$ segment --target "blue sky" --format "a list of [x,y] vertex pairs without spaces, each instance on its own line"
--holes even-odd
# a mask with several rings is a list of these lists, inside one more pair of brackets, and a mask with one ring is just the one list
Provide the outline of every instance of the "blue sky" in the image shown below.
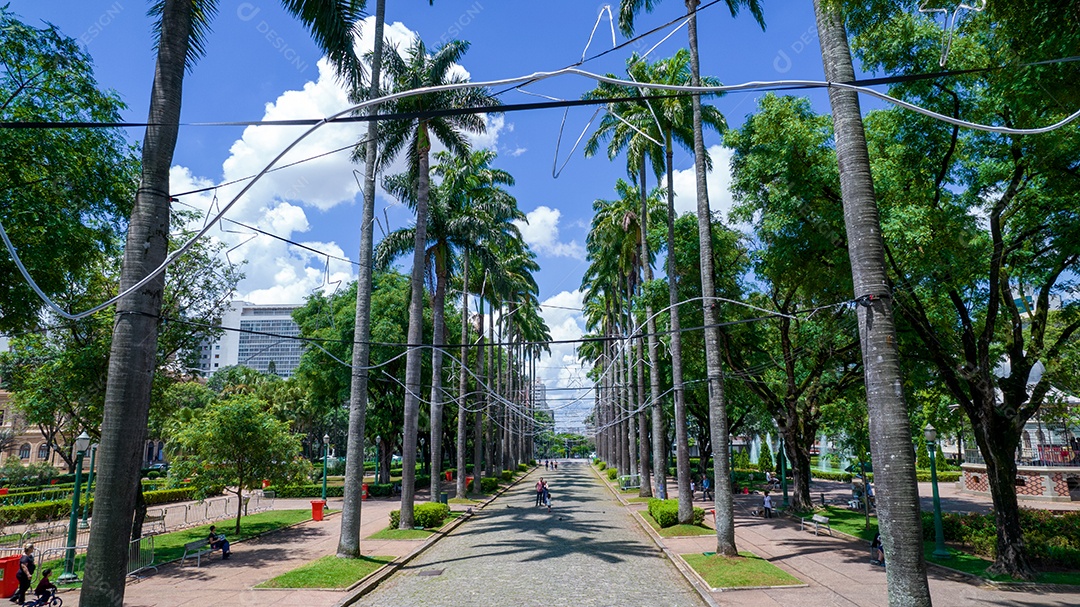
[[[221,0],[204,56],[185,80],[182,121],[189,122],[323,117],[347,107],[346,100],[304,29],[271,0],[240,2]],[[612,197],[615,180],[625,176],[624,159],[584,158],[577,149],[557,180],[552,175],[563,110],[545,110],[488,117],[489,132],[473,141],[500,153],[496,164],[517,178],[513,193],[531,222],[522,228],[542,267],[537,279],[547,321],[556,340],[573,339],[583,334],[578,288],[585,265],[583,248],[594,199]],[[387,3],[387,38],[403,47],[416,34],[431,48],[456,37],[472,44],[461,65],[476,82],[560,68],[579,60],[604,4],[563,0],[543,2],[447,1],[405,0]],[[275,173],[243,198],[227,216],[335,256],[356,259],[361,196],[346,151]],[[703,72],[729,84],[753,80],[822,79],[822,68],[811,1],[765,3],[767,28],[763,32],[747,13],[733,18],[722,3],[701,12],[699,20]],[[148,2],[48,2],[14,1],[10,8],[30,24],[53,23],[84,46],[93,58],[100,86],[116,90],[129,107],[123,118],[137,123],[146,119],[154,63]],[[173,194],[256,173],[303,130],[296,127],[188,127],[182,127],[173,163]],[[259,303],[297,303],[310,293],[356,276],[351,265],[327,260],[270,238],[227,226],[210,234],[236,247],[228,258],[248,261],[239,297]],[[541,362],[539,371],[554,399],[573,393],[561,389],[585,385],[571,346],[553,348],[552,358]],[[360,125],[325,127],[284,160],[288,162],[348,145],[360,136]],[[622,73],[631,52],[645,53],[670,32],[670,28],[582,67],[590,71]],[[716,168],[709,179],[713,209],[727,210],[727,160],[716,134],[707,135]],[[595,84],[581,77],[565,77],[526,87],[531,92],[566,99],[578,98]],[[677,205],[683,212],[693,209],[692,157],[683,150],[675,151]],[[713,102],[736,128],[755,107],[758,94],[733,94]],[[391,198],[378,199],[376,236],[412,221],[411,215]],[[593,107],[570,110],[558,159],[560,166],[594,113]],[[640,33],[679,17],[685,4],[672,0],[637,21]],[[651,60],[669,56],[687,44],[684,27],[652,51]],[[593,39],[589,55],[612,48],[611,27],[605,16]],[[574,425],[591,401],[570,407],[558,413],[561,424]],[[202,211],[215,205],[213,193],[181,198]],[[501,97],[507,104],[539,101],[536,97],[510,90]],[[818,111],[828,111],[824,92],[809,93]],[[233,187],[217,191],[217,204],[223,205],[237,190]],[[369,26],[358,39],[360,49],[371,48]],[[142,129],[128,130],[133,143],[142,138]]]

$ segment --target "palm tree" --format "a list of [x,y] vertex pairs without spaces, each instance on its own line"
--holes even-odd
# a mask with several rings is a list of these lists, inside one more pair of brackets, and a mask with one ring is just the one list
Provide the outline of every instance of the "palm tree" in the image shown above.
[[[343,558],[361,558],[360,539],[364,469],[366,418],[368,399],[368,369],[370,361],[370,340],[374,209],[379,121],[371,120],[368,125],[363,151],[364,173],[363,202],[358,259],[357,290],[351,372],[349,416],[341,524],[337,556]],[[374,45],[370,63],[369,98],[377,97],[380,90],[381,65],[384,45],[385,0],[377,0],[374,24]],[[378,106],[368,108],[368,117],[378,114]],[[353,155],[354,161],[361,160],[359,144]],[[353,101],[359,101],[360,92],[356,89],[351,97]],[[374,480],[378,483],[378,469]]]
[[[829,88],[846,228],[858,314],[870,424],[871,455],[874,462],[889,462],[875,469],[875,480],[879,485],[877,506],[887,560],[890,564],[887,573],[890,605],[931,605],[926,575],[915,467],[915,456],[911,447],[911,430],[902,390],[902,380],[880,222],[858,96],[854,91]],[[833,82],[853,81],[855,77],[843,17],[834,6],[825,7],[819,0],[814,0],[817,26],[821,41],[826,79]]]
[[[705,345],[710,417],[710,435],[713,448],[717,553],[729,556],[738,555],[735,543],[731,480],[728,471],[728,422],[724,398],[717,308],[707,300],[704,305]],[[704,143],[704,120],[700,96],[692,97],[693,126],[699,246],[699,263],[703,296],[709,297],[716,292],[713,258],[711,216],[707,188],[707,158]],[[700,65],[696,12],[701,0],[684,0],[689,17],[688,24],[692,86],[701,86]],[[633,32],[634,16],[643,10],[652,11],[661,0],[622,0],[620,4],[620,28],[627,36]],[[765,27],[759,0],[725,0],[733,16],[745,5],[760,25]]]
[[[106,391],[98,467],[97,511],[87,554],[87,571],[79,603],[95,607],[122,603],[128,548],[138,483],[139,454],[145,438],[154,369],[164,277],[160,274],[143,288],[122,299],[117,306]],[[141,180],[130,219],[119,290],[124,291],[140,281],[164,261],[168,251],[169,217],[169,172],[178,135],[184,73],[201,56],[217,2],[184,0],[157,0],[151,10],[159,20],[155,25],[158,52],[147,128],[143,141]],[[357,0],[331,3],[295,0],[284,2],[285,8],[303,22],[347,83],[359,83],[362,70],[353,50],[353,32],[365,4]]]
[[[443,181],[431,191],[427,221],[428,246],[426,254],[428,273],[434,280],[432,285],[433,339],[430,425],[431,429],[431,499],[438,501],[440,492],[443,402],[444,396],[441,382],[444,339],[446,293],[458,252],[471,252],[483,264],[490,265],[495,255],[493,244],[509,238],[520,238],[520,231],[513,222],[525,219],[525,215],[517,208],[516,201],[501,186],[513,186],[514,180],[506,171],[490,168],[496,154],[490,150],[479,150],[461,159],[443,151],[435,155],[438,164],[433,170]],[[403,228],[390,233],[376,249],[375,268],[386,269],[394,259],[413,250],[416,228]],[[385,189],[403,201],[411,208],[416,208],[416,196],[408,175],[398,175],[385,180]]]
[[[446,116],[429,116],[423,112],[454,107],[496,107],[500,103],[484,88],[450,90],[400,98],[389,104],[387,110],[396,113],[420,113],[420,117],[389,122],[382,136],[382,152],[377,166],[384,166],[403,151],[407,152],[409,171],[415,184],[417,217],[412,266],[410,312],[406,366],[406,386],[402,460],[403,468],[400,528],[412,528],[414,511],[416,447],[420,392],[422,327],[423,323],[423,288],[429,195],[430,191],[429,156],[433,138],[438,139],[452,153],[463,156],[468,154],[470,148],[463,132],[483,133],[485,129],[485,119],[477,114]],[[465,77],[452,70],[470,46],[466,41],[451,41],[431,55],[422,41],[417,39],[402,57],[395,49],[387,49],[383,57],[391,91],[400,92],[466,81]]]

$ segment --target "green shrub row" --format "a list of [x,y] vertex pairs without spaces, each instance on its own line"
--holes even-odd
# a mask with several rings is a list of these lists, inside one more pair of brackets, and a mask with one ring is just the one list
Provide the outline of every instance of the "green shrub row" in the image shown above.
[[[417,527],[422,527],[426,529],[431,529],[440,527],[448,516],[450,511],[447,505],[440,503],[427,502],[414,505],[414,525]],[[389,515],[390,523],[390,528],[395,529],[399,528],[400,524],[400,510],[392,510]]]
[[[1046,511],[1021,508],[1020,513],[1020,523],[1028,556],[1045,567],[1075,569],[1080,568],[1080,512],[1073,512],[1057,515]],[[946,542],[961,544],[976,554],[991,559],[996,557],[997,522],[993,513],[986,514],[970,513],[966,514],[952,513],[943,513],[942,518],[943,529]],[[922,512],[923,538],[931,542],[934,538],[933,514],[929,512]]]
[[[317,497],[322,497],[322,484],[305,484],[303,485],[293,485],[281,487],[272,487],[276,498],[294,498]],[[344,486],[327,486],[327,497],[343,497]],[[370,495],[372,486],[369,484],[369,493]],[[385,485],[388,489],[388,495],[390,485]]]
[[[678,508],[679,504],[677,499],[669,499],[665,500],[657,498],[651,498],[648,502],[648,512],[661,528],[667,528],[678,524]],[[705,514],[704,509],[697,507],[693,507],[693,524],[699,526],[703,524]]]
[[[0,521],[6,524],[31,523],[41,521],[62,519],[69,516],[71,511],[71,498],[0,507]],[[179,488],[156,491],[148,491],[143,494],[147,505],[152,506],[194,499],[195,488]],[[93,499],[89,498],[91,512],[93,507]]]

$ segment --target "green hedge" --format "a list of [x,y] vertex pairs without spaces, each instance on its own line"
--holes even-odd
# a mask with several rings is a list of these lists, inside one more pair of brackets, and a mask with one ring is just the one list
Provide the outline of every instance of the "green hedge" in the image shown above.
[[517,467],[518,472],[527,472],[529,468],[528,464],[523,463],[519,463]]
[[[851,482],[853,477],[851,473],[839,471],[835,472],[812,469],[811,471],[814,478],[847,482]],[[937,476],[939,483],[952,482],[957,482],[963,473],[959,471],[938,471]],[[931,475],[929,470],[917,469],[917,482],[931,482]],[[868,479],[873,483],[873,473],[867,473]]]
[[[294,485],[282,487],[271,487],[277,498],[294,498],[317,497],[321,498],[322,494],[322,484],[305,484],[303,485]],[[344,486],[327,486],[326,492],[328,497],[343,497]],[[369,484],[369,494],[371,490],[371,486]]]
[[[70,516],[71,508],[71,501],[70,497],[66,499],[46,501],[17,505],[4,506],[0,507],[0,519],[6,524],[12,524],[31,523],[41,521],[62,519]],[[152,506],[194,499],[195,488],[180,488],[165,490],[144,492],[144,497],[147,505]],[[93,507],[93,497],[89,501],[91,512]]]
[[[1080,568],[1080,512],[1071,512],[1058,515],[1042,510],[1020,508],[1020,521],[1026,550],[1029,557],[1037,561],[1044,567],[1075,569]],[[970,513],[966,514],[942,513],[942,520],[944,535],[947,542],[961,544],[976,554],[992,559],[996,556],[997,523],[993,513],[986,514]],[[922,512],[923,539],[931,542],[934,538],[933,513]]]
[[607,466],[607,463],[603,461],[600,461],[596,464],[601,471],[605,470]]
[[513,480],[514,476],[513,471],[509,470],[503,470],[500,474],[500,479],[505,482],[509,482]]
[[[679,504],[677,499],[669,499],[665,500],[657,498],[651,498],[648,502],[648,512],[661,528],[667,528],[678,524],[678,508]],[[693,507],[693,524],[699,526],[703,524],[705,515],[704,509],[697,507]]]
[[616,479],[618,475],[618,470],[615,468],[607,468],[606,470],[607,478],[612,481]]
[[[414,525],[418,527],[422,527],[426,529],[431,529],[440,527],[448,516],[450,511],[447,505],[440,503],[427,502],[414,505]],[[390,528],[395,529],[399,528],[400,524],[400,510],[392,510],[389,515],[390,523]]]

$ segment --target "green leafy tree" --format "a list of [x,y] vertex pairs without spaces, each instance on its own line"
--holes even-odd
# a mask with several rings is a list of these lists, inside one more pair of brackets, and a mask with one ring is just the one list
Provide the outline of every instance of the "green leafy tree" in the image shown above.
[[169,437],[169,447],[174,455],[171,459],[173,474],[180,478],[191,478],[194,486],[207,493],[226,487],[238,497],[235,533],[240,534],[244,491],[260,487],[264,479],[283,484],[298,480],[302,475],[303,468],[298,462],[301,447],[299,437],[290,432],[287,424],[277,419],[268,409],[268,403],[246,395],[236,395],[211,404],[200,411],[191,422]]
[[[32,278],[50,298],[70,293],[72,284],[88,283],[103,261],[116,256],[137,180],[138,160],[119,129],[7,129],[0,133],[0,221]],[[115,92],[100,90],[94,77],[91,58],[74,39],[66,37],[52,24],[40,29],[24,25],[6,6],[0,7],[0,120],[7,122],[52,121],[120,121],[124,105]],[[39,327],[43,304],[20,275],[13,259],[5,252],[0,255],[0,332],[11,333]]]

